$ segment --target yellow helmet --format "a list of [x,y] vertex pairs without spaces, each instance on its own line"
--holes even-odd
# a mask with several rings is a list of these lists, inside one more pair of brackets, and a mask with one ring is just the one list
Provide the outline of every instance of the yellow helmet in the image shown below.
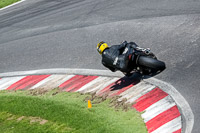
[[109,47],[108,46],[107,43],[106,43],[102,41],[101,42],[97,44],[97,50],[101,55],[105,49]]

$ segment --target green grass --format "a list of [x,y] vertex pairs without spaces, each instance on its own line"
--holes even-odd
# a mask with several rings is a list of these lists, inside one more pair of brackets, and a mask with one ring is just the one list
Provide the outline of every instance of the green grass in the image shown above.
[[0,8],[2,8],[9,5],[19,1],[21,0],[0,0]]
[[31,95],[29,91],[15,91],[17,92],[0,91],[0,131],[3,133],[37,133],[43,133],[48,132],[57,133],[62,132],[85,133],[124,133],[122,132],[131,133],[143,133],[147,132],[145,125],[139,113],[134,110],[135,109],[130,109],[126,112],[121,109],[116,110],[114,107],[110,107],[110,98],[104,101],[97,104],[93,104],[93,107],[90,109],[87,108],[87,100],[84,99],[89,95],[83,95],[76,93],[70,93],[62,92],[55,95],[51,95],[55,92],[55,90],[44,94],[35,96]]

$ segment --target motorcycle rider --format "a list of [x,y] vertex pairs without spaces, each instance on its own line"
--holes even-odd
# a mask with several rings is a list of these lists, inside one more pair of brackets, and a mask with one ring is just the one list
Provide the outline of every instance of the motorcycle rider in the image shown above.
[[101,42],[97,44],[97,50],[102,56],[102,64],[113,72],[119,70],[125,74],[126,76],[130,76],[131,74],[132,69],[131,69],[130,65],[134,65],[132,60],[134,60],[134,55],[133,53],[135,49],[139,49],[148,50],[148,49],[139,48],[137,44],[133,42],[129,42],[125,41],[121,44],[119,45],[114,45],[110,47],[108,47],[108,44],[102,41]]

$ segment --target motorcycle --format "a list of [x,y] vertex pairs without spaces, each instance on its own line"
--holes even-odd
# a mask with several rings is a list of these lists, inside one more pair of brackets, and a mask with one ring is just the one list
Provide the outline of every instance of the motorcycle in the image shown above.
[[130,65],[131,71],[132,69],[131,73],[123,73],[127,76],[130,76],[133,72],[137,72],[143,75],[145,75],[152,76],[157,74],[163,71],[166,67],[164,62],[157,59],[157,57],[151,52],[149,48],[145,49],[145,48],[136,47],[136,48],[130,50],[132,55],[131,63],[129,63]]

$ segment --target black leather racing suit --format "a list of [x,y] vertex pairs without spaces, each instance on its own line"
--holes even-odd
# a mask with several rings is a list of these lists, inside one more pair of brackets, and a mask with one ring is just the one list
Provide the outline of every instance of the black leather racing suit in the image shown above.
[[128,73],[132,71],[130,67],[129,68],[130,62],[130,58],[134,58],[132,56],[133,50],[139,46],[135,43],[133,42],[127,43],[126,41],[119,45],[114,45],[104,50],[104,52],[102,54],[102,64],[106,67],[110,69],[110,70],[114,72],[118,70],[120,70],[122,72]]

